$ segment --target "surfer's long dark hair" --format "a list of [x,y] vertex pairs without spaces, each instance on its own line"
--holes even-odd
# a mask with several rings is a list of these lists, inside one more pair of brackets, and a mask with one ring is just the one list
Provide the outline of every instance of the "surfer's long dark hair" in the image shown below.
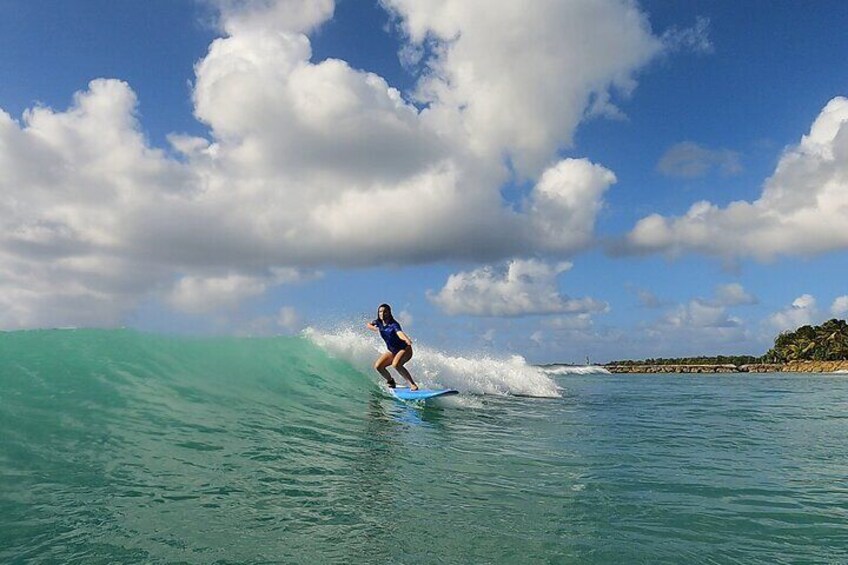
[[385,308],[384,317],[384,323],[388,324],[396,322],[392,314],[391,306],[384,303],[379,306],[377,312],[377,319],[379,322],[380,318],[379,311],[381,308]]

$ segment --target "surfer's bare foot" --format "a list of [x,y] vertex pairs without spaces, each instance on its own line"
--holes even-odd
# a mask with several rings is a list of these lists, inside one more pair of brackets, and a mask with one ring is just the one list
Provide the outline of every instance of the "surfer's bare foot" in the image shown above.
[[417,384],[412,383],[410,386],[410,390],[415,391],[419,390],[419,388]]

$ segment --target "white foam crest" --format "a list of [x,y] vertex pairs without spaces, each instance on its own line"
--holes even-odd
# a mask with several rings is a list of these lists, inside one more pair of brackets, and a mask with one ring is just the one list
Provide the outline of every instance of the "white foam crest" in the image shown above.
[[[452,388],[467,393],[501,395],[516,395],[538,397],[559,397],[559,387],[541,368],[530,365],[523,357],[517,355],[502,359],[489,356],[466,357],[447,354],[416,343],[414,347],[414,357],[407,366],[421,388]],[[302,334],[315,344],[334,356],[345,360],[364,372],[379,377],[373,368],[374,361],[385,348],[377,336],[368,335],[365,330],[344,329],[327,332],[308,327]],[[396,375],[397,383],[402,384],[404,380]]]
[[547,374],[556,376],[569,375],[604,374],[610,374],[610,371],[603,367],[594,365],[582,366],[574,366],[556,365],[554,366],[539,367]]

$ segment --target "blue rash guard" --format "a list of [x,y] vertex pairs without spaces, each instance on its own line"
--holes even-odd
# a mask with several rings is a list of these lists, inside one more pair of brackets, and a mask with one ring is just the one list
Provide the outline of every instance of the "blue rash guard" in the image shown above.
[[403,330],[397,321],[384,324],[379,318],[371,323],[377,327],[381,336],[385,342],[389,350],[392,354],[396,354],[400,351],[408,347],[406,343],[396,333]]

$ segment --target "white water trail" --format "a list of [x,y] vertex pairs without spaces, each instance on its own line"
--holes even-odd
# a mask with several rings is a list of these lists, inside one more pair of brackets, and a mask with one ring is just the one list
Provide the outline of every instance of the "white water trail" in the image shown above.
[[604,374],[611,374],[610,371],[603,367],[595,365],[580,366],[562,365],[549,365],[551,366],[538,367],[547,374],[556,376],[571,375]]
[[[490,356],[464,356],[450,355],[417,343],[414,347],[414,357],[406,366],[421,388],[452,388],[465,393],[499,395],[514,395],[553,398],[560,396],[560,389],[553,379],[540,368],[530,365],[523,357],[516,355],[501,359]],[[335,357],[343,359],[362,371],[382,380],[373,368],[374,361],[385,349],[379,338],[366,330],[345,329],[329,331],[308,328],[302,333],[306,338]],[[403,378],[395,375],[396,381],[400,384],[404,382]]]

